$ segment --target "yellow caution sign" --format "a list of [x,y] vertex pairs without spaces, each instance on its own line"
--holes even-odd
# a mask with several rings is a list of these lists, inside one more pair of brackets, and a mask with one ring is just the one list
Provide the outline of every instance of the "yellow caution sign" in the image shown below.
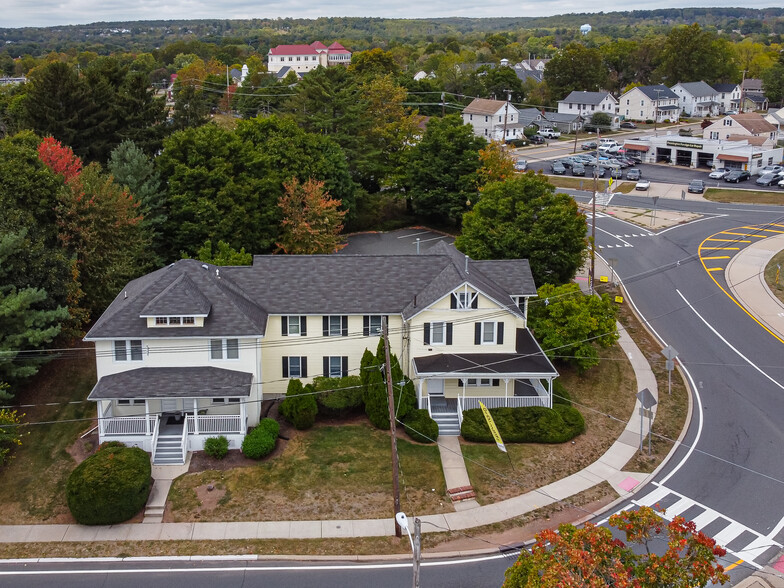
[[608,190],[611,190],[614,182],[613,178],[611,177],[609,180],[608,186]]
[[507,452],[505,446],[492,417],[489,411],[485,405],[479,400],[479,404],[487,423],[491,433],[499,449],[504,452]]
[[600,276],[600,282],[604,283],[608,283],[609,282],[609,278],[606,276]]
[[614,301],[619,304],[621,304],[623,301],[623,297],[621,296],[615,296]]

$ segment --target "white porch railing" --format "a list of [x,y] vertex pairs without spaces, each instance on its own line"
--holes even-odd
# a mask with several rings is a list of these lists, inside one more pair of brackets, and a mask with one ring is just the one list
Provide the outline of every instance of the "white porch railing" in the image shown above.
[[102,418],[100,421],[101,436],[122,435],[149,435],[157,424],[157,416],[136,416],[134,417],[118,417]]
[[526,407],[539,406],[548,407],[548,401],[546,397],[523,396],[512,396],[508,397],[488,397],[480,398],[464,397],[462,410],[476,409],[480,408],[479,400],[488,408],[511,407]]
[[155,422],[154,427],[152,431],[152,439],[151,446],[153,453],[156,448],[160,430],[160,424],[161,418],[155,418]]
[[461,398],[458,394],[457,401],[457,411],[459,426],[462,431],[463,412],[463,408]]
[[243,430],[242,415],[198,415],[195,417],[189,414],[186,419],[188,434],[243,434]]

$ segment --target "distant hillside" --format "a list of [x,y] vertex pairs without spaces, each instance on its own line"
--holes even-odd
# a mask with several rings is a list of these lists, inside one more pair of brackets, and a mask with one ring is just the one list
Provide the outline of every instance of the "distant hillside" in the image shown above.
[[282,18],[277,19],[133,21],[33,28],[0,28],[0,42],[5,43],[5,51],[14,56],[25,54],[38,55],[51,51],[64,51],[71,48],[108,53],[114,51],[149,51],[176,40],[199,40],[219,44],[249,44],[257,50],[265,52],[268,47],[280,43],[310,42],[315,39],[353,41],[362,47],[384,45],[398,41],[414,42],[454,35],[484,34],[525,29],[559,30],[576,28],[585,23],[591,23],[594,31],[614,36],[628,36],[628,32],[638,27],[670,27],[675,25],[698,23],[702,26],[733,30],[745,27],[754,32],[784,33],[784,8],[751,9],[715,7],[627,11],[623,12],[567,14],[545,17],[401,19],[367,18],[332,18],[304,19]]

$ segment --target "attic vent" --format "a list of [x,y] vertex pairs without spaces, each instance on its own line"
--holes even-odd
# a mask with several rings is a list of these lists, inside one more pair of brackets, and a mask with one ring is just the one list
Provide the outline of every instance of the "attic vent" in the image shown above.
[[206,270],[209,269],[207,264],[202,264],[202,266],[201,267]]

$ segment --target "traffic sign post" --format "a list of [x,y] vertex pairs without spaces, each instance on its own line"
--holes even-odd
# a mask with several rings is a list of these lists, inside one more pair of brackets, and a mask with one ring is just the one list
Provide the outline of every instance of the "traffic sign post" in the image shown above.
[[665,367],[668,373],[668,395],[671,395],[671,381],[672,371],[674,370],[675,364],[674,360],[677,358],[678,354],[677,350],[673,347],[668,345],[665,349],[662,350],[662,354],[666,359]]
[[652,416],[653,412],[652,409],[658,402],[647,387],[635,394],[641,405],[640,412],[640,452],[643,453],[643,442],[644,438],[643,429],[643,419],[646,413],[649,420],[648,443],[648,455],[651,455]]
[[651,223],[651,226],[654,226],[656,215],[656,206],[658,198],[658,196],[654,196],[652,197],[653,207],[653,211]]

